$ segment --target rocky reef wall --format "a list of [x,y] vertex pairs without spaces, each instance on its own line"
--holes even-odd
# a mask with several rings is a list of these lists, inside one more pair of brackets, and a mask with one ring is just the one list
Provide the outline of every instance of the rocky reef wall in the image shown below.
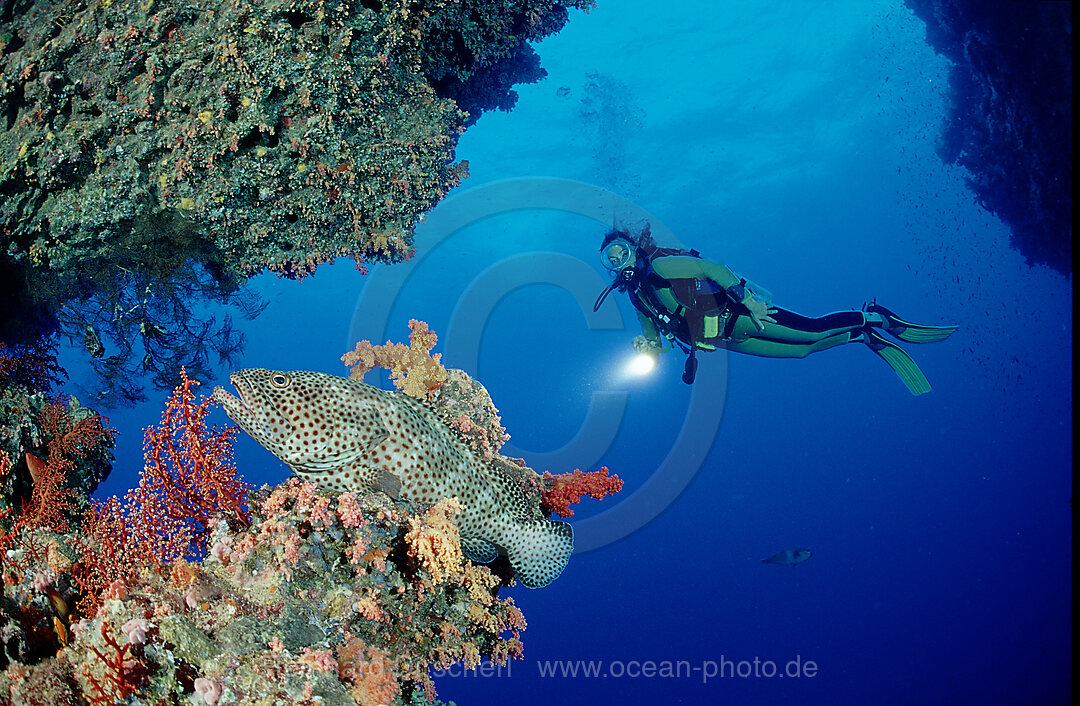
[[1012,229],[1012,243],[1031,263],[1044,264],[1066,275],[1072,273],[1072,62],[1072,2],[1033,2],[987,3],[974,0],[907,0],[907,4],[927,23],[927,41],[951,62],[952,107],[943,131],[939,154],[948,163],[957,163],[968,169],[970,186],[983,207],[999,216]]

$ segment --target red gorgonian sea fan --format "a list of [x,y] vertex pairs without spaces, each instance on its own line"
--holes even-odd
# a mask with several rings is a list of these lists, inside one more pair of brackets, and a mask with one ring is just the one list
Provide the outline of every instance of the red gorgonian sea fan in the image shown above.
[[205,552],[208,535],[216,518],[221,517],[244,526],[251,524],[245,498],[251,487],[238,476],[233,459],[233,442],[239,429],[233,426],[207,428],[205,419],[213,400],[205,396],[196,404],[192,390],[199,382],[189,379],[182,367],[181,382],[168,401],[160,425],[147,427],[144,433],[144,468],[139,486],[132,493],[130,499],[146,509],[155,508],[172,520],[185,524],[192,534],[189,554],[200,555]]
[[115,497],[92,503],[85,514],[82,527],[84,538],[79,541],[80,558],[72,572],[85,597],[80,607],[84,614],[93,614],[105,590],[128,583],[138,569],[203,555],[214,523],[219,517],[242,527],[251,523],[245,499],[250,488],[238,475],[233,461],[233,441],[239,430],[235,427],[207,427],[205,418],[213,401],[205,396],[197,403],[192,388],[199,385],[181,369],[181,384],[175,388],[165,407],[160,425],[146,428],[144,438],[144,465],[139,486],[127,493],[123,503]]

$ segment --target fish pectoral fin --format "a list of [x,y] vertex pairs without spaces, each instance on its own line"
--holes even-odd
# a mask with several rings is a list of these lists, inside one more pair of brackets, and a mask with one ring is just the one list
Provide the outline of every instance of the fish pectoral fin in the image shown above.
[[391,498],[395,500],[400,499],[402,483],[400,477],[385,469],[373,469],[374,483],[371,485],[376,489],[383,492]]
[[344,467],[336,473],[347,478],[355,477],[361,483],[371,490],[383,492],[394,500],[401,499],[402,482],[399,476],[383,468],[367,465],[362,462],[357,462]]
[[471,537],[461,536],[460,539],[463,552],[466,557],[475,562],[485,564],[494,560],[498,555],[498,548],[492,543],[478,537]]

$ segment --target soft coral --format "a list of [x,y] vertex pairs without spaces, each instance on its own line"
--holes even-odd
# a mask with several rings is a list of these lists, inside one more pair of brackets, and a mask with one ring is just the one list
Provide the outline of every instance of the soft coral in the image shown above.
[[571,517],[574,513],[569,505],[579,503],[582,496],[588,495],[596,499],[602,499],[608,495],[620,491],[624,482],[616,475],[611,475],[605,466],[599,470],[591,472],[576,470],[572,473],[553,475],[549,472],[545,472],[543,479],[545,487],[541,502],[541,508],[546,514],[555,513],[562,517]]

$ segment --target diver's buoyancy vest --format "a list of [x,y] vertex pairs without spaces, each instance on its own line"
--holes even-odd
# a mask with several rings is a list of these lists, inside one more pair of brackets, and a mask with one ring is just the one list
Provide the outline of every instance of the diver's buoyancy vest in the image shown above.
[[657,274],[652,265],[654,258],[677,255],[701,258],[696,250],[689,251],[671,248],[656,248],[643,259],[645,265],[635,278],[635,285],[629,290],[630,298],[636,308],[653,321],[662,334],[670,340],[677,341],[686,351],[691,349],[714,350],[717,346],[712,341],[729,339],[737,312],[732,311],[733,304],[722,287],[709,280],[690,278],[666,279]]

